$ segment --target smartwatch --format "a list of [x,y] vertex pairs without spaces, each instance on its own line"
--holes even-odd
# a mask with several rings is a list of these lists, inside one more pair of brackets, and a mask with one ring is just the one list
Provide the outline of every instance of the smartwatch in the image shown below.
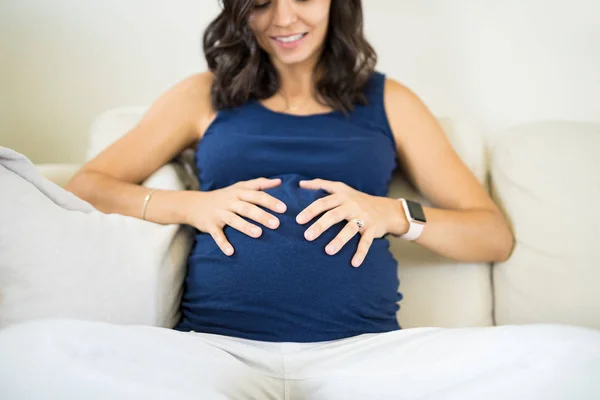
[[409,231],[402,235],[398,235],[397,237],[402,239],[412,241],[417,239],[421,234],[424,228],[427,221],[426,220],[422,205],[420,203],[402,198],[399,198],[399,200],[402,204],[406,218],[409,224]]

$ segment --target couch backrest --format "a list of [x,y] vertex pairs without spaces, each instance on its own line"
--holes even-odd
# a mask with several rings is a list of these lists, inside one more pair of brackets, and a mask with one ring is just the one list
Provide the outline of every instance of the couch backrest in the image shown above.
[[491,162],[492,191],[495,199],[509,218],[516,236],[516,246],[510,260],[494,265],[495,315],[497,324],[548,323],[560,323],[586,326],[600,329],[600,290],[596,287],[600,281],[600,133],[600,123],[544,121],[515,126],[489,145]]
[[[427,326],[459,327],[464,326],[488,326],[493,324],[493,299],[491,279],[491,265],[486,263],[460,262],[444,258],[416,244],[399,239],[390,238],[390,246],[399,264],[400,292],[404,295],[398,315],[400,325],[405,328]],[[483,138],[479,130],[463,121],[447,118],[439,118],[440,124],[460,157],[482,184],[487,186],[486,180],[487,172]],[[396,175],[390,189],[390,197],[405,197],[419,200],[425,204],[430,203],[414,190],[401,175]]]
[[[479,129],[463,121],[449,118],[439,118],[440,123],[458,154],[483,185],[487,187],[512,224],[516,239],[515,251],[507,262],[497,264],[461,262],[445,259],[415,244],[390,237],[390,248],[399,262],[400,291],[403,295],[398,318],[402,327],[439,326],[450,327],[541,322],[566,323],[600,328],[600,293],[595,286],[600,280],[600,252],[595,251],[600,241],[600,159],[596,158],[600,150],[600,123],[546,122],[521,125],[495,137],[493,142],[486,142]],[[98,117],[92,127],[87,159],[96,155],[135,125],[144,111],[145,107],[129,107],[110,110]],[[388,196],[414,198],[429,203],[399,175],[395,175]]]

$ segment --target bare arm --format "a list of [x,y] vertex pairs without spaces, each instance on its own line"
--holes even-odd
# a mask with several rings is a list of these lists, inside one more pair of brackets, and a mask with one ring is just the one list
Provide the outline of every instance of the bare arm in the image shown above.
[[[212,74],[201,74],[184,80],[162,95],[149,109],[137,126],[95,158],[83,166],[67,185],[67,189],[106,213],[114,213],[141,218],[145,196],[151,191],[139,185],[151,174],[186,148],[196,145],[215,116],[210,101],[210,90],[212,83]],[[162,224],[187,224],[211,235],[224,254],[233,255],[235,250],[222,230],[227,225],[254,238],[262,236],[262,229],[242,216],[273,229],[279,227],[279,219],[259,206],[277,213],[284,213],[287,206],[263,191],[281,184],[281,180],[258,178],[208,192],[198,191],[156,191],[148,205],[145,219]]]
[[[116,213],[140,218],[145,197],[150,190],[139,185],[160,167],[167,163],[183,150],[196,144],[213,117],[209,94],[212,78],[209,73],[191,76],[175,85],[158,98],[135,127],[96,157],[84,165],[67,184],[66,189],[89,202],[102,211],[108,213]],[[158,191],[153,196],[147,210],[146,219],[162,224],[179,223],[186,223],[188,206],[192,196],[190,192],[178,191]]]
[[[414,186],[435,206],[423,208],[428,222],[417,242],[441,255],[454,259],[472,261],[499,261],[508,258],[513,246],[513,236],[504,217],[487,192],[455,152],[437,121],[424,104],[407,88],[392,80],[387,80],[385,101],[391,126],[397,143],[398,157]],[[397,230],[390,233],[404,234],[408,228],[401,206],[394,205]]]

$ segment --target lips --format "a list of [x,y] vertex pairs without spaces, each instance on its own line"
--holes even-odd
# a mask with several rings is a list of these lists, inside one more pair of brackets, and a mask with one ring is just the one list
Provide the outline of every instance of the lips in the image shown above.
[[272,37],[273,39],[278,41],[282,43],[293,43],[298,41],[305,37],[307,34],[307,32],[303,32],[305,33],[300,33],[291,35],[281,36],[276,36]]

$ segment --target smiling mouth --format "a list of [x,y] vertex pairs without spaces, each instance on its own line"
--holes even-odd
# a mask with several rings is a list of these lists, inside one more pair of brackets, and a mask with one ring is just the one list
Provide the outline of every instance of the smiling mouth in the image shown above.
[[309,32],[303,32],[305,33],[294,34],[296,35],[284,36],[275,36],[271,38],[282,43],[292,43],[300,40],[305,37],[308,33]]

